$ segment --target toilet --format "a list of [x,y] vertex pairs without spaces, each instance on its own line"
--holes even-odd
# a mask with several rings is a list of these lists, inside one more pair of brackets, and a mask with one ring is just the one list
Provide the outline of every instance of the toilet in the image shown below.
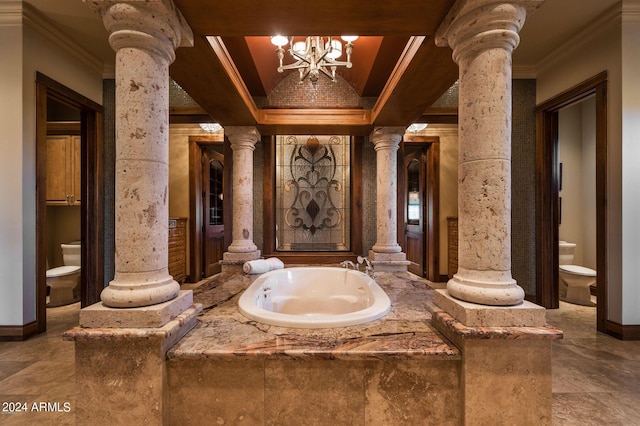
[[595,306],[591,299],[591,292],[590,287],[596,285],[596,280],[597,274],[595,270],[585,267],[573,264],[574,258],[574,250],[577,244],[564,241],[559,241],[559,294],[560,300],[571,303],[587,306]]
[[46,270],[46,283],[50,290],[50,297],[47,307],[53,307],[62,306],[80,301],[80,290],[81,260],[81,245],[79,240],[68,244],[61,244],[64,266],[54,268]]

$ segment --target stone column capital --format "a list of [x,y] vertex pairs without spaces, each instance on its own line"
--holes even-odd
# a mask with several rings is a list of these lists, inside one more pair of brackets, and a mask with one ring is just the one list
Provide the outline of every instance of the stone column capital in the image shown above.
[[386,150],[397,151],[406,129],[403,127],[399,127],[376,127],[370,135],[370,139],[373,144],[376,151],[381,150]]
[[255,150],[256,143],[260,140],[261,136],[256,127],[250,126],[230,126],[224,128],[225,135],[230,139],[232,150],[250,149],[251,151]]
[[162,56],[171,63],[175,60],[175,49],[179,47],[188,47],[193,46],[193,32],[180,12],[171,0],[91,0],[87,2],[91,8],[99,12],[102,17],[105,27],[109,33],[109,43],[116,52],[121,49],[130,47],[148,50]]
[[485,50],[497,48],[501,48],[511,52],[518,46],[520,39],[518,34],[524,23],[527,13],[533,11],[543,4],[545,0],[458,0],[451,9],[436,32],[435,43],[439,46],[448,46],[452,48],[454,61],[459,64],[462,58],[475,55]]

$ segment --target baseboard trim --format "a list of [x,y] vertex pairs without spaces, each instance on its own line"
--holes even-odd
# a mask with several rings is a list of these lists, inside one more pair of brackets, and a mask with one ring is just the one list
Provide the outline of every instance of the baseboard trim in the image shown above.
[[606,320],[606,330],[604,330],[605,333],[622,340],[640,340],[640,325],[623,325],[612,321]]
[[37,321],[36,321],[20,326],[0,326],[0,341],[23,341],[34,335],[38,333],[38,325]]

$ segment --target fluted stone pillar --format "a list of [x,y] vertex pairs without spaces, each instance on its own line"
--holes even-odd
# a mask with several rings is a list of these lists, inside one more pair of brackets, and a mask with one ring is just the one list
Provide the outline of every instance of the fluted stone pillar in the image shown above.
[[458,198],[459,236],[458,271],[447,285],[448,293],[455,298],[479,304],[502,306],[516,305],[523,301],[524,292],[512,277],[511,270],[511,185],[512,53],[519,42],[519,31],[524,23],[527,12],[542,4],[544,0],[458,0],[436,34],[436,43],[440,46],[450,46],[453,50],[453,58],[459,66],[459,159]]
[[247,126],[237,126],[233,127],[225,127],[225,133],[230,140],[233,153],[233,174],[232,181],[233,203],[233,215],[232,242],[223,257],[223,262],[238,263],[259,258],[260,252],[253,241],[253,154],[256,144],[260,139],[260,135],[255,127]]
[[377,196],[376,219],[377,223],[376,242],[369,253],[369,257],[377,271],[406,271],[409,263],[406,257],[397,241],[397,152],[405,130],[405,127],[377,127],[369,136],[376,152],[377,172]]
[[158,304],[175,298],[179,292],[179,284],[168,274],[168,171],[169,65],[175,58],[175,48],[193,45],[193,34],[181,15],[170,0],[147,1],[143,0],[91,0],[90,5],[101,13],[105,26],[110,34],[109,41],[116,53],[116,179],[115,278],[101,294],[102,303],[110,307],[138,307]]

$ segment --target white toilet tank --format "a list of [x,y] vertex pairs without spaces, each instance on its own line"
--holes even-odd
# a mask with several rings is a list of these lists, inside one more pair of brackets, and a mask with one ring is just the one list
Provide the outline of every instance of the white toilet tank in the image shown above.
[[61,246],[63,257],[63,261],[64,265],[69,266],[81,266],[81,246],[80,242],[74,242],[67,244],[61,244]]
[[572,265],[574,261],[574,252],[576,245],[575,243],[571,243],[566,241],[560,240],[559,243],[559,265]]

